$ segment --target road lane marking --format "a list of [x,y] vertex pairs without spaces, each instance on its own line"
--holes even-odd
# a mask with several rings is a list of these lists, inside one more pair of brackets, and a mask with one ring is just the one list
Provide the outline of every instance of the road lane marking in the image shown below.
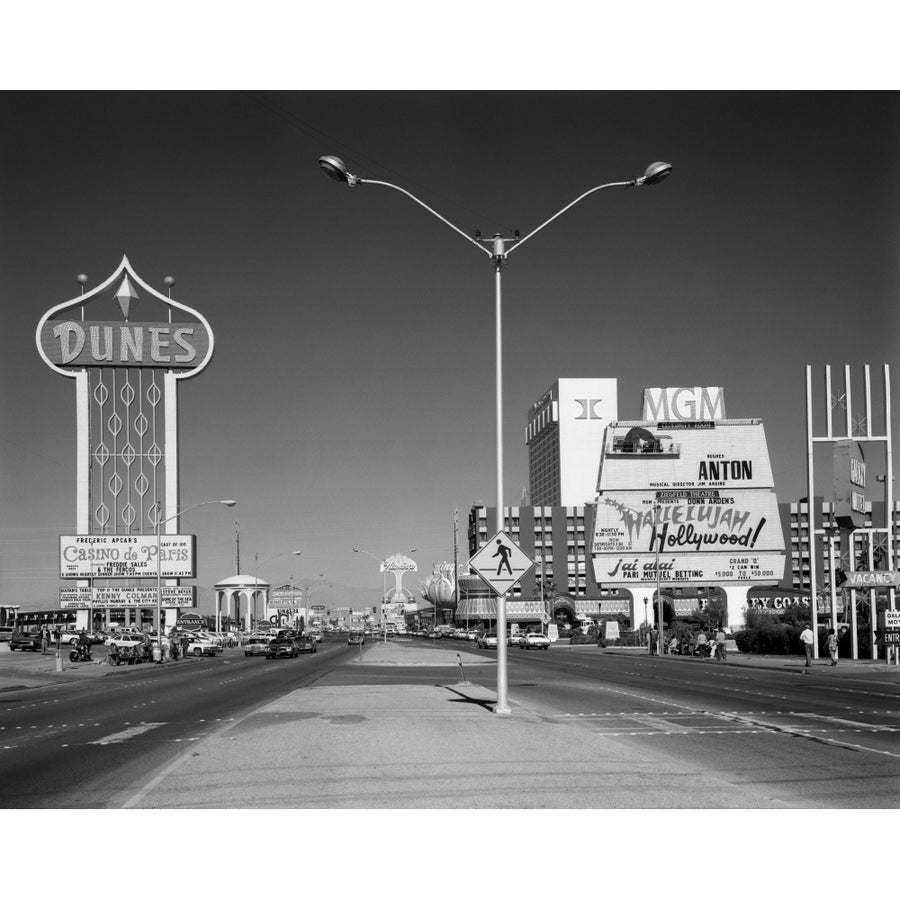
[[165,724],[166,723],[143,723],[97,740],[89,742],[92,744],[99,745],[120,744],[140,735],[148,732]]

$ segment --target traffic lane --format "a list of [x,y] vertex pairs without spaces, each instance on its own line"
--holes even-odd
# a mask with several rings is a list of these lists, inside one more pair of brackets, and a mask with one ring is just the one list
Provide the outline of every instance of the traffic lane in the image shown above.
[[547,713],[612,717],[633,714],[648,716],[679,716],[702,720],[713,715],[720,721],[737,721],[742,728],[757,727],[830,736],[835,741],[861,745],[876,753],[892,753],[900,723],[896,696],[877,683],[868,687],[857,681],[847,684],[829,679],[827,685],[769,670],[729,669],[724,666],[685,666],[649,657],[646,662],[609,656],[577,657],[568,653],[550,654],[512,659],[509,668],[509,703],[534,706]]
[[0,752],[6,774],[0,787],[0,801],[5,807],[102,808],[120,791],[143,779],[191,744],[229,723],[237,715],[312,682],[344,653],[309,653],[309,659],[268,660],[237,655],[203,659],[167,667],[147,666],[148,674],[120,679],[115,676],[28,692],[31,697],[12,704],[5,696],[0,718]]
[[[598,665],[561,653],[554,659],[535,654],[530,660],[518,657],[510,669],[510,699],[514,715],[536,714],[543,720],[581,729],[647,753],[650,748],[668,763],[676,762],[688,773],[707,772],[738,787],[751,789],[762,797],[796,806],[894,808],[899,802],[900,755],[896,750],[897,711],[867,705],[862,711],[837,708],[838,685],[832,685],[833,694],[824,707],[819,687],[810,695],[798,690],[787,694],[772,689],[773,675],[784,677],[782,673],[745,670],[734,678],[765,681],[758,690],[742,688],[741,696],[753,698],[755,709],[733,709],[735,696],[719,696],[724,673],[704,667],[689,680],[671,675],[671,666],[658,666],[659,660],[622,666]],[[884,703],[885,693],[877,687],[858,691],[875,703]],[[705,685],[697,679],[705,679],[706,702],[697,703],[698,692]],[[789,708],[775,707],[786,696]],[[808,688],[804,678],[799,688]]]
[[579,674],[590,681],[611,682],[621,687],[644,688],[647,696],[677,685],[682,698],[692,698],[693,705],[720,710],[752,702],[754,708],[777,708],[785,702],[803,702],[823,712],[837,708],[894,713],[900,703],[900,691],[895,685],[883,682],[875,672],[867,682],[855,677],[808,678],[779,670],[758,669],[684,660],[645,656],[629,657],[598,654],[581,654],[565,651],[557,653],[509,655],[510,665],[524,662],[529,659],[540,668],[562,673]]

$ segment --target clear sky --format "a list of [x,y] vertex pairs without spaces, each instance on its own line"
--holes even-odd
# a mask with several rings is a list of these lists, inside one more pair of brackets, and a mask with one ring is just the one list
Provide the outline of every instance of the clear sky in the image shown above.
[[[420,571],[408,588],[453,554],[453,513],[459,508],[461,549],[472,502],[495,503],[493,274],[489,258],[398,192],[375,186],[348,188],[323,177],[316,160],[326,152],[341,155],[355,174],[392,182],[412,192],[468,233],[527,232],[594,185],[637,177],[655,159],[673,163],[673,176],[655,188],[604,191],[577,205],[512,256],[504,272],[505,498],[516,505],[527,482],[526,412],[557,377],[618,377],[620,419],[637,418],[642,387],[721,385],[730,416],[764,419],[780,501],[805,494],[805,365],[812,364],[819,385],[823,366],[871,365],[876,386],[884,363],[894,364],[894,423],[900,422],[898,374],[898,95],[893,92],[369,92],[353,91],[9,94],[0,96],[5,137],[0,148],[0,261],[5,319],[2,377],[0,598],[29,607],[53,605],[58,592],[57,536],[75,530],[75,398],[73,382],[52,372],[37,355],[33,330],[48,308],[76,296],[81,271],[98,285],[126,254],[139,274],[161,292],[166,274],[178,279],[172,296],[204,313],[217,338],[210,368],[180,385],[182,503],[233,496],[236,509],[209,507],[184,519],[181,530],[198,534],[201,611],[211,612],[208,587],[235,571],[235,519],[239,524],[242,569],[251,575],[256,553],[270,581],[314,579],[381,592],[377,565],[353,546],[380,556],[413,548]],[[870,478],[884,469],[873,450]]]

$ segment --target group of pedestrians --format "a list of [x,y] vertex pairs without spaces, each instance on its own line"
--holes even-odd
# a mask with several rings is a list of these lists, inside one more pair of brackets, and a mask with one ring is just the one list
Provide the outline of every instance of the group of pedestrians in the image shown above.
[[684,635],[680,636],[673,634],[667,638],[663,633],[663,639],[660,643],[660,634],[656,626],[647,626],[645,630],[646,638],[650,655],[658,655],[661,642],[663,653],[675,655],[697,656],[703,658],[711,658],[722,662],[726,661],[726,636],[724,630],[721,626],[709,637],[704,628],[688,636]]
[[[804,650],[806,659],[805,667],[810,667],[812,663],[815,639],[811,626],[808,622],[800,635],[800,640]],[[826,638],[825,645],[829,655],[831,666],[837,666],[839,654],[838,647],[839,643],[839,639],[834,628],[830,628],[827,633]]]

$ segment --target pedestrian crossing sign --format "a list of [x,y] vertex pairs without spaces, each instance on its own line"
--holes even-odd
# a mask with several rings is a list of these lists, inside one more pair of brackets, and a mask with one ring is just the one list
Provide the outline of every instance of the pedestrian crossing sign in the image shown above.
[[505,532],[500,531],[485,544],[469,561],[469,566],[499,595],[505,595],[534,566],[534,562]]

